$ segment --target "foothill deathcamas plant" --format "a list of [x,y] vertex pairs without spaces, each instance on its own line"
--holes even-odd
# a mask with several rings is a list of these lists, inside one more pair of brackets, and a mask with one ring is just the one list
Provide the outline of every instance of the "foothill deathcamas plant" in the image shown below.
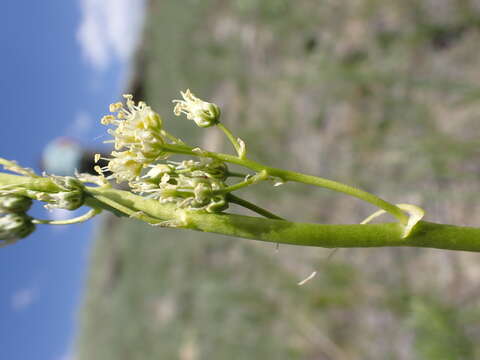
[[[103,117],[101,121],[108,129],[114,148],[109,157],[94,156],[97,163],[100,159],[108,165],[95,167],[99,175],[77,174],[73,177],[48,174],[39,175],[11,161],[0,158],[0,162],[7,172],[0,172],[0,245],[8,245],[28,236],[38,224],[66,225],[85,221],[105,211],[139,220],[154,226],[180,228],[228,235],[277,243],[334,248],[350,247],[411,246],[473,251],[480,251],[480,229],[434,223],[423,221],[424,211],[415,205],[390,203],[372,194],[351,186],[324,178],[272,167],[257,162],[248,157],[246,143],[236,136],[220,121],[221,111],[217,105],[199,99],[189,90],[185,90],[181,100],[174,100],[174,115],[184,115],[202,129],[214,127],[222,131],[233,147],[234,154],[219,153],[188,144],[165,129],[162,118],[144,102],[135,103],[131,95],[124,95],[125,103],[119,102],[110,105],[110,114]],[[277,187],[287,182],[296,182],[325,188],[355,197],[374,205],[379,210],[359,224],[342,225],[290,222],[257,205],[233,194],[238,190],[261,182],[268,182]],[[47,208],[74,210],[82,206],[88,208],[84,215],[66,220],[48,220],[36,219],[26,214],[33,200],[42,201]],[[228,212],[232,204],[246,208],[261,216],[245,216]],[[397,221],[388,223],[370,224],[371,220],[385,213],[392,215]],[[232,165],[244,168],[243,172],[231,171]],[[124,184],[120,190],[113,183]]]

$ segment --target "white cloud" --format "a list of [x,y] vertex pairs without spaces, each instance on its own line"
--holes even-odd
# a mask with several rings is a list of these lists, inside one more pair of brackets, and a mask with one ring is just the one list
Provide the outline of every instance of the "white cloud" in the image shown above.
[[11,306],[12,310],[17,311],[22,311],[26,309],[32,305],[36,301],[38,297],[38,292],[35,287],[26,288],[20,289],[14,293],[11,297]]
[[114,58],[124,61],[128,61],[131,57],[137,45],[141,33],[145,9],[145,0],[80,0],[80,4],[82,15],[82,19],[77,32],[77,39],[79,42],[85,59],[98,70],[104,70]]

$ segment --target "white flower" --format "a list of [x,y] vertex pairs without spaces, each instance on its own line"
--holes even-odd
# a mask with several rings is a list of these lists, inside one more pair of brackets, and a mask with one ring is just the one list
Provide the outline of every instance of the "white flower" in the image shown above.
[[130,151],[116,152],[115,151],[111,153],[114,158],[110,160],[106,168],[102,170],[111,172],[111,177],[115,178],[118,183],[125,181],[131,181],[135,179],[140,176],[142,170],[144,165],[136,160],[136,154]]
[[110,111],[116,115],[108,115],[103,117],[101,121],[103,125],[115,125],[116,128],[107,130],[113,137],[116,150],[126,149],[137,154],[136,159],[148,163],[160,158],[164,158],[169,155],[162,150],[162,146],[165,142],[162,133],[162,121],[159,115],[143,102],[139,102],[137,106],[132,99],[132,95],[123,95],[126,99],[126,106],[119,102],[110,105]]
[[177,116],[181,115],[182,113],[186,115],[189,120],[193,120],[199,127],[209,127],[218,123],[220,115],[220,110],[218,106],[212,103],[206,102],[198,98],[188,89],[186,91],[181,93],[183,100],[172,100],[175,104],[174,113]]

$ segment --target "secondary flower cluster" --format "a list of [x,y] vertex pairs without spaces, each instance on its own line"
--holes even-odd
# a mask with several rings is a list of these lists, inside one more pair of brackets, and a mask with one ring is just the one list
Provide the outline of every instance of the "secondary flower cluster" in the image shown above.
[[[117,115],[108,115],[103,117],[101,122],[105,125],[115,125],[107,131],[112,135],[115,148],[108,159],[108,165],[102,168],[97,165],[96,170],[102,175],[106,175],[108,179],[115,179],[117,183],[126,182],[132,191],[158,200],[163,203],[175,203],[179,207],[210,212],[219,212],[225,210],[228,206],[226,195],[221,191],[227,187],[225,181],[228,174],[227,166],[221,161],[203,158],[199,161],[187,160],[180,162],[165,161],[172,153],[172,148],[165,150],[166,145],[188,148],[195,152],[181,140],[166,132],[162,127],[162,121],[159,115],[143,102],[135,103],[130,95],[124,95],[126,105],[120,103],[110,104],[110,112]],[[220,112],[216,105],[199,100],[188,90],[182,93],[184,100],[176,100],[176,105],[174,111],[176,115],[184,114],[202,128],[217,123]],[[96,155],[95,161],[100,160],[100,155]]]
[[228,208],[228,203],[226,199],[226,194],[221,191],[226,188],[225,181],[228,173],[227,168],[224,163],[215,160],[207,159],[202,159],[199,161],[187,160],[180,162],[174,162],[170,161],[165,164],[159,164],[154,166],[143,176],[137,180],[131,183],[132,191],[143,194],[147,194],[148,197],[156,199],[163,203],[174,203],[183,208],[187,208],[191,210],[205,210],[208,212],[219,212]]

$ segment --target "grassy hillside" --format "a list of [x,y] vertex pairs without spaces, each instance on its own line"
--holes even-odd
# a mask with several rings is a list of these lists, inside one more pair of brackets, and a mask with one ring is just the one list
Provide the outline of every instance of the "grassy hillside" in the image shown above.
[[[224,120],[247,144],[252,157],[268,163],[339,180],[374,192],[394,202],[415,203],[427,209],[428,220],[469,225],[480,225],[479,179],[480,89],[480,4],[474,1],[384,1],[237,0],[167,1],[153,0],[149,9],[144,41],[138,55],[136,76],[132,83],[133,90],[164,116],[167,128],[184,139],[210,149],[229,151],[219,132],[194,128],[191,122],[173,118],[171,101],[186,87],[222,106]],[[77,345],[79,359],[380,359],[471,359],[480,358],[480,289],[478,285],[480,266],[477,255],[422,249],[352,249],[339,251],[329,260],[329,250],[275,246],[207,234],[160,229],[107,216],[98,229]],[[261,186],[244,194],[286,218],[302,221],[357,223],[372,212],[372,207],[338,194],[287,184],[280,189]],[[319,274],[302,288],[295,284],[315,270]]]

